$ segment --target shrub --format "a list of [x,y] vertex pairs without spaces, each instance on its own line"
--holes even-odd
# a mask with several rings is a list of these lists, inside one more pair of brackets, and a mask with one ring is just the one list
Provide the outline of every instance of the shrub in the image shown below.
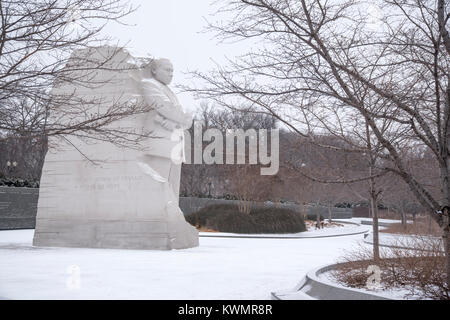
[[271,233],[276,234],[305,232],[306,228],[303,218],[301,214],[292,210],[283,208],[266,208],[256,207],[251,210],[249,214],[240,213],[237,205],[225,204],[219,204],[206,207],[197,212],[186,217],[186,220],[194,226],[214,230],[221,232],[258,234]]
[[341,202],[343,203],[338,203],[334,205],[334,207],[339,208],[352,208],[353,206],[353,204],[348,202]]
[[35,188],[39,188],[39,182],[37,181],[20,179],[16,178],[1,178],[0,181],[0,186],[12,187],[16,187]]
[[[415,236],[410,238],[400,239],[393,243],[394,247],[388,248],[384,248],[380,251],[381,259],[377,261],[372,260],[373,254],[371,248],[366,246],[361,246],[356,250],[347,253],[343,258],[343,262],[336,270],[332,272],[332,276],[340,283],[347,286],[355,288],[365,288],[367,280],[369,275],[366,272],[369,266],[374,265],[378,266],[382,272],[381,277],[381,284],[382,289],[388,289],[398,288],[408,292],[404,297],[418,297],[427,299],[442,300],[450,300],[450,288],[448,288],[446,283],[445,260],[442,241],[438,238],[419,236]],[[403,248],[413,248],[408,250]]]

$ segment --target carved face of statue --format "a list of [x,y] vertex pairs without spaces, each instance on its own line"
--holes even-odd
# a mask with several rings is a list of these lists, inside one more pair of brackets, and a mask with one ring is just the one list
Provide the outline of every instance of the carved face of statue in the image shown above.
[[154,78],[159,81],[166,85],[170,84],[173,78],[173,73],[174,71],[172,63],[169,60],[165,59],[161,59],[156,61],[155,62],[151,71]]

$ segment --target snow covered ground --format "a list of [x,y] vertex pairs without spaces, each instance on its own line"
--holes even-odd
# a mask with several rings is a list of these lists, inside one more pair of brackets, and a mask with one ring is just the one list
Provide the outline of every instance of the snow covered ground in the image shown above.
[[[401,224],[401,220],[385,219],[378,219],[380,226],[383,225],[397,224]],[[373,218],[354,218],[351,220],[357,223],[369,223],[371,226],[372,224]],[[410,220],[407,221],[408,224],[412,224],[414,222]]]
[[309,238],[328,237],[332,237],[341,236],[349,234],[357,234],[368,233],[372,229],[371,226],[363,225],[357,225],[353,224],[354,223],[359,223],[351,220],[350,218],[346,220],[340,220],[338,221],[354,222],[351,224],[349,223],[340,224],[340,226],[335,226],[316,230],[314,227],[310,227],[306,232],[287,234],[238,234],[230,233],[208,232],[201,232],[200,235],[204,237],[230,237],[253,238],[255,237],[260,238]]
[[41,248],[32,248],[33,230],[0,231],[0,299],[184,299],[270,299],[270,292],[294,288],[309,270],[322,265],[334,263],[344,250],[350,249],[363,241],[363,235],[356,235],[331,238],[273,239],[211,238],[200,238],[200,247],[186,250],[170,251],[97,250],[93,249]]

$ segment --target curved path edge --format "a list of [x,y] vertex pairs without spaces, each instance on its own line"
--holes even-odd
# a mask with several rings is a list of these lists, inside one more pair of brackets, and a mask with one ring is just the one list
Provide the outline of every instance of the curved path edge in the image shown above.
[[[406,235],[400,234],[380,233],[379,242],[379,246],[381,247],[397,249],[415,250],[420,251],[429,251],[431,250],[426,250],[415,248],[412,246],[407,246],[409,243],[414,244],[415,239],[428,238],[433,239],[440,240],[441,238],[433,236],[422,236]],[[373,232],[369,232],[364,238],[363,242],[367,244],[373,245]],[[398,242],[396,242],[395,237],[397,237],[401,240]],[[446,252],[442,248],[442,253]],[[392,243],[388,242],[390,237],[391,242]],[[384,239],[385,236],[388,239]]]
[[309,300],[307,299],[316,300],[393,300],[393,299],[358,289],[344,287],[338,284],[329,282],[319,278],[320,274],[330,271],[339,266],[339,264],[334,264],[330,265],[324,266],[311,270],[293,290],[289,291],[272,292],[271,296],[273,300]]

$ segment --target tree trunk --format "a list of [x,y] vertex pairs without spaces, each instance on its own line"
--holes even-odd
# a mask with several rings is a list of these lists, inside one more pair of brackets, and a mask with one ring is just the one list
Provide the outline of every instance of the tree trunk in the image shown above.
[[447,287],[450,288],[450,251],[449,253],[450,245],[450,231],[448,227],[446,228],[448,229],[444,230],[443,240],[446,260],[446,265]]
[[333,223],[332,222],[332,214],[331,205],[329,205],[328,208],[329,217],[328,221],[329,219],[329,224]]
[[450,288],[450,217],[449,215],[450,213],[448,209],[443,212],[444,216],[443,235],[443,240],[446,262],[446,278],[447,288]]
[[431,235],[432,233],[432,218],[430,214],[428,217],[428,234]]
[[371,212],[373,219],[373,249],[374,261],[378,261],[380,259],[379,248],[379,233],[378,214],[377,201],[375,196],[372,192],[370,201],[371,205]]
[[[379,249],[379,235],[378,216],[377,197],[378,197],[376,189],[376,183],[375,178],[370,178],[370,203],[371,209],[370,211],[372,216],[373,224],[373,257],[376,263],[380,258]],[[372,177],[375,169],[376,159],[373,152],[370,133],[369,122],[366,118],[366,126],[367,146],[369,150],[369,158],[370,162],[369,171],[370,176]]]
[[[443,146],[444,146],[442,153],[443,157],[443,162],[445,165],[443,171],[441,165],[441,181],[445,203],[443,204],[446,209],[444,213],[444,218],[443,234],[444,240],[444,247],[446,258],[447,288],[450,289],[450,211],[450,180],[450,174],[449,170],[450,166],[450,159],[449,155],[450,147],[450,121],[447,121],[445,131],[445,138]],[[446,1],[442,0],[438,0],[438,4],[437,8],[438,12],[438,16],[439,28],[442,32],[443,42],[447,52],[447,56],[450,55],[450,36],[446,28],[447,19],[446,14]],[[445,105],[444,114],[447,119],[450,111],[450,83],[447,82]]]
[[401,222],[404,229],[405,231],[407,228],[407,220],[405,211],[402,208],[401,213]]

